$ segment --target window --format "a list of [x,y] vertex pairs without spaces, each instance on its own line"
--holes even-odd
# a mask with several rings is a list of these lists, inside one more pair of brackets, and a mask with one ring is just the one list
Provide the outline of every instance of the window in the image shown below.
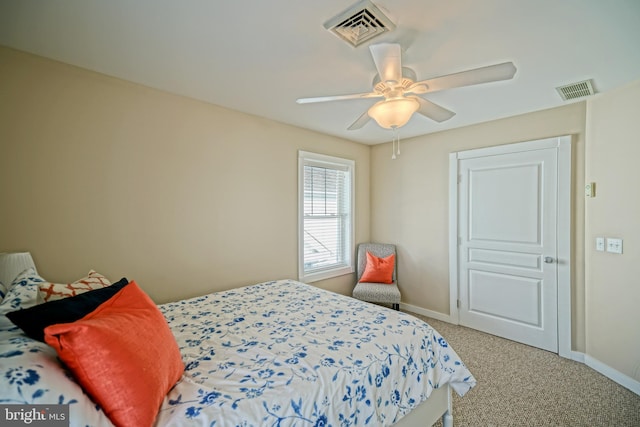
[[352,259],[353,247],[353,205],[354,161],[301,151],[299,155],[299,281],[311,282],[354,272]]

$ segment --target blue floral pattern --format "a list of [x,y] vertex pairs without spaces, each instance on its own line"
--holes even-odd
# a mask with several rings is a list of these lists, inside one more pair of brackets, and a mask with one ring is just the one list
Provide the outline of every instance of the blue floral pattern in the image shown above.
[[8,290],[6,285],[1,281],[0,282],[0,302],[3,300]]
[[[475,380],[446,341],[426,323],[411,316],[285,279],[217,293],[159,306],[178,341],[186,369],[180,381],[165,398],[156,421],[157,426],[199,425],[212,427],[231,426],[383,426],[395,423],[429,396],[432,390],[448,383],[461,396],[475,385]],[[28,337],[4,316],[9,311],[38,304],[38,284],[43,280],[33,272],[17,278],[0,304],[0,403],[70,404],[70,426],[112,426],[101,409],[90,399],[58,360],[52,347]]]
[[358,426],[362,425],[383,426],[395,423],[429,396],[432,390],[448,383],[461,396],[475,385],[475,380],[445,339],[427,324],[415,317],[289,280],[282,280],[216,293],[160,306],[178,342],[186,368],[182,379],[165,397],[156,425],[253,426]]
[[32,270],[27,270],[14,281],[5,297],[0,304],[0,404],[69,404],[70,412],[70,426],[76,427],[93,426],[113,426],[99,407],[93,403],[58,360],[55,350],[46,344],[28,337],[5,316],[7,312],[30,307],[40,302],[38,284],[45,281]]

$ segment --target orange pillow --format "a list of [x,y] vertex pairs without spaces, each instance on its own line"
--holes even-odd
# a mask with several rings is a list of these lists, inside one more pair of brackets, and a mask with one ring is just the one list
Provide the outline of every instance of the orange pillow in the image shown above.
[[83,388],[103,410],[116,426],[152,426],[165,395],[181,377],[184,367],[176,341],[164,317],[154,303],[139,287],[136,282],[132,282],[95,310],[76,322],[52,325],[45,328],[45,341],[55,348],[61,360],[67,365]]
[[393,283],[393,276],[395,257],[394,253],[388,256],[389,257],[381,258],[373,255],[369,252],[366,253],[367,258],[365,270],[359,282],[362,283],[382,283],[389,284]]

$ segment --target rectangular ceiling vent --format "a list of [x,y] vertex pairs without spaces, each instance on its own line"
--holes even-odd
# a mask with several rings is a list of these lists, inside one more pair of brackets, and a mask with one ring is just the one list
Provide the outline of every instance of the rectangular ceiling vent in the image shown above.
[[587,80],[578,82],[556,88],[562,99],[566,101],[593,95],[595,94],[591,80]]
[[362,0],[352,6],[338,15],[324,23],[324,27],[354,47],[362,43],[386,32],[392,31],[396,28],[391,20],[377,7],[370,0]]

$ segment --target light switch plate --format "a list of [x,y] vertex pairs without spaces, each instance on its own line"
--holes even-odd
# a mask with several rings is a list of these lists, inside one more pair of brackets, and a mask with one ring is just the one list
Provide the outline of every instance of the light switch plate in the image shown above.
[[608,238],[606,239],[607,247],[607,252],[619,254],[622,254],[623,244],[623,240],[618,238]]
[[603,237],[596,237],[596,250],[599,251],[605,251],[605,238]]
[[595,186],[596,186],[595,182],[590,182],[592,183],[587,183],[585,186],[585,197],[586,197],[590,198],[595,197]]

